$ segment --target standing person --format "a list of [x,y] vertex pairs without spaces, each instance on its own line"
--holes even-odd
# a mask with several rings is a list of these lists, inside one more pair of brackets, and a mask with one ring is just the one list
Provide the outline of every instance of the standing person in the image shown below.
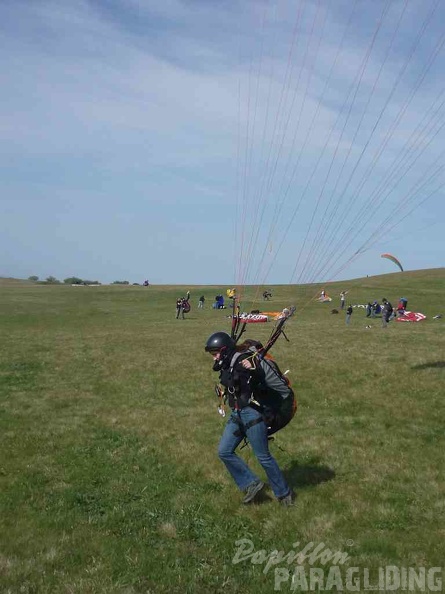
[[393,314],[393,308],[391,303],[385,298],[383,298],[382,301],[383,306],[382,309],[382,327],[386,328]]
[[346,325],[349,325],[350,323],[351,318],[353,311],[352,305],[350,304],[347,309],[346,312]]
[[372,312],[372,305],[369,301],[366,306],[366,317],[370,317]]
[[198,308],[203,308],[204,306],[205,298],[202,294],[202,296],[200,296],[198,303]]
[[180,315],[184,320],[184,307],[183,309],[184,302],[184,298],[181,297],[176,300],[176,319],[179,319]]
[[185,300],[188,301],[190,300],[190,292],[188,289]]
[[[225,332],[216,332],[210,336],[205,345],[205,351],[211,354],[214,362],[213,370],[220,373],[220,381],[228,397],[229,405],[232,410],[219,444],[218,454],[240,490],[244,493],[243,504],[250,504],[265,486],[265,485],[252,471],[244,460],[235,453],[243,438],[247,438],[259,462],[265,471],[274,494],[282,506],[291,506],[296,496],[287,483],[276,461],[269,450],[268,437],[268,429],[262,412],[264,399],[266,395],[262,368],[255,350],[251,350],[252,342],[246,341],[238,347],[232,338]],[[294,394],[280,374],[276,373],[275,381],[280,381],[276,393],[284,406],[294,407]],[[271,390],[268,395],[271,399]],[[282,390],[284,395],[279,395]]]
[[347,292],[348,291],[342,291],[340,294],[340,308],[343,310],[345,306],[345,299]]

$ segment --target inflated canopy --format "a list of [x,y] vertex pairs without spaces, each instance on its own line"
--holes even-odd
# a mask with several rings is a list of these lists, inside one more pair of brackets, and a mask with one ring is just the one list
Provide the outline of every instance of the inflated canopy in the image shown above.
[[383,258],[385,258],[390,260],[394,263],[399,267],[402,272],[403,270],[403,268],[399,260],[394,256],[388,253],[385,253],[380,256]]

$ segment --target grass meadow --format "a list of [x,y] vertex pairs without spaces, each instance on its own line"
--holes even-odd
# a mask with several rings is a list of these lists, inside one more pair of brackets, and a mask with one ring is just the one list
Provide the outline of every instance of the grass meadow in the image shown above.
[[[145,593],[267,593],[275,591],[340,590],[325,583],[286,580],[286,568],[292,574],[298,563],[288,557],[268,569],[266,553],[302,551],[306,546],[348,554],[340,569],[345,592],[346,568],[368,569],[370,585],[377,582],[379,568],[390,566],[401,568],[444,567],[445,492],[445,268],[358,279],[325,287],[335,300],[329,305],[310,300],[322,286],[274,286],[270,303],[254,302],[254,288],[246,288],[247,307],[277,310],[295,303],[298,312],[287,324],[288,343],[281,337],[271,352],[283,370],[287,369],[298,400],[298,411],[292,423],[277,435],[270,447],[298,495],[295,508],[280,508],[269,489],[258,504],[242,507],[240,494],[215,453],[224,422],[218,413],[213,388],[217,379],[203,345],[211,332],[230,329],[229,310],[211,310],[212,298],[229,287],[129,286],[70,287],[61,285],[49,286],[4,279],[0,281],[0,359],[1,519],[0,586],[4,593]],[[363,309],[355,309],[348,328],[343,314],[331,315],[341,289],[349,289],[347,300],[354,304],[387,297],[395,305],[401,296],[409,298],[408,309],[425,313],[428,319],[418,324],[392,323],[384,330],[379,319],[368,321]],[[335,559],[300,557],[299,561],[309,581],[311,567],[327,572]],[[175,320],[175,299],[190,288],[192,309],[185,320]],[[272,328],[272,323],[251,325],[245,336],[266,340]],[[257,556],[243,559],[235,557],[241,538],[251,541]],[[247,446],[241,453],[264,476]],[[201,292],[207,297],[204,310],[196,309]],[[357,592],[368,589],[360,572]],[[275,582],[280,567],[282,582]],[[422,591],[421,580],[413,591]]]

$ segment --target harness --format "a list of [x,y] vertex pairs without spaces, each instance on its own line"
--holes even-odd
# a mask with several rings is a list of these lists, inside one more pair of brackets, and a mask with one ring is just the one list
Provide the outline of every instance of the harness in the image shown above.
[[[261,374],[258,382],[255,386],[251,386],[252,375],[248,371],[244,374],[235,369],[240,357],[246,353],[235,353],[231,358],[229,367],[221,373],[221,378],[224,389],[216,390],[222,402],[219,408],[221,414],[225,415],[224,404],[228,399],[233,412],[231,419],[238,425],[238,429],[234,432],[235,436],[246,436],[246,431],[255,425],[265,421],[268,431],[268,435],[271,435],[289,423],[296,411],[296,403],[293,392],[287,380],[274,362],[258,358],[256,349],[249,349],[250,354],[242,359],[249,359],[254,371],[260,368]],[[245,424],[241,420],[240,410],[248,406],[259,412],[261,416]],[[242,380],[248,377],[246,383],[242,386]]]

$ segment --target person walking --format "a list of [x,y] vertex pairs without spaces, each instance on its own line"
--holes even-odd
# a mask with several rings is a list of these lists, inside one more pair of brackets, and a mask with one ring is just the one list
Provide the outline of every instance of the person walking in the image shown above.
[[198,308],[201,308],[201,310],[204,306],[205,298],[202,294],[202,296],[200,296],[198,303]]
[[[218,454],[240,490],[244,493],[243,504],[252,503],[265,486],[264,482],[258,478],[243,459],[237,455],[236,450],[245,437],[248,440],[256,457],[264,470],[274,494],[280,504],[287,507],[293,505],[295,494],[288,484],[278,464],[269,449],[268,428],[261,410],[261,402],[265,392],[261,390],[262,371],[254,350],[249,350],[253,342],[246,341],[238,347],[232,338],[225,332],[216,332],[210,336],[205,345],[205,351],[213,356],[213,370],[220,373],[220,380],[232,411],[219,443]],[[292,389],[287,384],[286,389],[287,397],[279,396],[291,405],[295,402]]]

